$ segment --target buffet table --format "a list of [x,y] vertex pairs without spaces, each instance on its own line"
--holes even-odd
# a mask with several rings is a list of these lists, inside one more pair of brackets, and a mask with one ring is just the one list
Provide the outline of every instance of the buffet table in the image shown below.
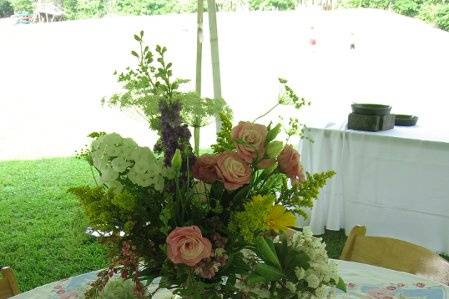
[[[347,285],[347,293],[338,291],[334,298],[387,298],[391,299],[398,298],[442,299],[449,298],[449,287],[407,273],[394,271],[378,267],[353,262],[337,261],[339,265],[340,273]],[[89,282],[95,279],[97,272],[92,272],[49,284],[21,294],[12,298],[17,299],[29,299],[33,298],[46,299],[68,299],[83,298],[83,294]],[[172,298],[172,296],[168,291],[164,291],[156,298]]]
[[313,172],[331,169],[335,170],[337,174],[323,190],[311,213],[311,226],[314,234],[322,234],[325,228],[333,230],[345,229],[347,234],[355,224],[367,225],[369,235],[390,236],[419,244],[435,251],[449,253],[449,131],[430,131],[417,127],[396,127],[391,130],[377,133],[346,130],[344,124],[340,126],[332,125],[320,128],[310,128],[310,135],[314,142],[305,141],[301,144],[302,162],[307,170]]

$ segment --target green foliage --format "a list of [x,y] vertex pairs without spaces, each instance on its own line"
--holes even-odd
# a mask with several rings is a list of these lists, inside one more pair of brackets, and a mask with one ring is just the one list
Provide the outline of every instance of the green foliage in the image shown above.
[[440,5],[439,5],[436,11],[435,18],[435,22],[438,27],[443,30],[449,31],[449,4],[442,4]]
[[235,147],[234,143],[232,139],[232,112],[230,109],[226,109],[218,114],[220,121],[220,130],[217,134],[217,143],[211,146],[214,153],[220,153],[225,151],[234,149]]
[[109,11],[108,8],[108,0],[62,0],[62,6],[64,10],[65,14],[68,19],[80,19],[94,17],[101,17],[107,15]]
[[307,173],[307,178],[304,182],[295,184],[290,188],[284,180],[280,196],[277,202],[282,204],[294,212],[301,215],[306,218],[307,214],[300,207],[312,207],[314,201],[319,195],[320,189],[325,186],[328,180],[335,175],[335,171],[326,171],[328,172],[317,173],[313,174]]
[[[219,114],[226,106],[227,108],[225,101],[222,99],[218,99],[200,98],[197,94],[192,92],[193,93],[186,93],[183,97],[182,101],[183,105],[182,114],[183,120],[188,124],[193,127],[202,127],[208,125],[212,119],[212,116]],[[225,109],[229,111],[229,108]]]
[[130,194],[126,192],[121,192],[115,195],[111,190],[105,191],[100,187],[81,186],[83,187],[72,188],[68,191],[79,198],[81,204],[85,211],[91,225],[94,229],[103,232],[113,232],[117,233],[124,230],[129,231],[131,225],[128,221],[135,206],[136,199]]
[[116,8],[117,12],[132,15],[152,15],[165,14],[169,13],[178,12],[179,8],[179,4],[177,0],[117,0],[116,4]]
[[[264,289],[270,293],[265,295],[264,298],[297,298],[300,293],[304,298],[308,298],[307,294],[312,294],[319,298],[328,298],[327,294],[323,293],[317,293],[318,285],[334,286],[346,291],[346,287],[342,279],[337,274],[334,262],[329,262],[322,243],[320,239],[312,237],[310,232],[305,233],[296,233],[292,238],[285,235],[280,235],[278,241],[274,242],[272,239],[260,236],[256,240],[255,246],[251,248],[261,261],[256,263],[251,274],[246,278],[245,283],[249,284],[250,288],[253,286],[253,293],[258,288]],[[306,271],[316,272],[312,275],[322,276],[316,282],[315,286],[311,288],[306,277]],[[328,278],[323,279],[323,276],[328,276]]]
[[343,6],[348,7],[359,7],[372,8],[387,9],[391,8],[396,12],[403,15],[413,17],[417,17],[422,20],[429,23],[434,24],[439,28],[443,30],[449,31],[449,5],[443,0],[348,0],[343,2]]
[[[77,19],[80,14],[79,9],[80,11],[79,5],[79,1],[77,0],[63,0],[62,5],[64,10],[65,16],[68,19],[73,20]],[[96,12],[93,12],[93,15],[96,15]]]
[[123,108],[128,108],[132,107],[140,110],[145,114],[152,129],[158,131],[161,129],[160,125],[161,116],[159,108],[161,101],[179,101],[182,105],[181,115],[186,122],[193,126],[201,127],[207,124],[211,116],[222,110],[225,104],[223,100],[213,100],[200,98],[195,92],[182,92],[178,91],[179,86],[189,81],[182,79],[172,79],[172,63],[167,63],[165,59],[167,48],[156,45],[154,52],[143,42],[144,32],[142,31],[138,34],[134,35],[134,39],[139,43],[138,49],[131,51],[131,55],[135,57],[138,65],[134,68],[127,68],[126,71],[118,74],[118,82],[122,84],[125,90],[123,93],[115,94],[107,101],[112,105],[117,105]]
[[15,13],[24,12],[32,13],[33,11],[33,4],[32,0],[11,0],[11,3],[14,8],[14,11]]
[[434,24],[435,22],[436,14],[438,7],[438,6],[432,3],[424,3],[421,7],[421,9],[417,17],[422,20],[426,22]]
[[404,15],[413,17],[417,15],[419,12],[420,5],[421,4],[416,1],[410,0],[395,0],[393,4],[393,10],[398,13]]
[[229,225],[229,229],[232,234],[237,236],[241,236],[246,242],[251,243],[254,241],[254,236],[258,233],[268,230],[268,226],[265,220],[267,217],[273,205],[274,201],[274,196],[257,196],[258,200],[253,200],[245,203],[244,207],[245,207],[244,211],[234,213],[232,216],[231,221]]
[[98,297],[98,299],[135,299],[140,298],[135,295],[134,290],[134,284],[131,280],[113,279],[107,283],[105,287],[101,292]]
[[[299,112],[303,107],[311,103],[303,97],[298,96],[294,90],[287,84],[288,81],[279,77],[279,82],[282,86],[283,90],[279,96],[278,101],[278,105],[292,106],[296,110]],[[305,136],[304,131],[306,127],[299,122],[298,118],[294,117],[290,117],[288,121],[288,125],[283,129],[288,137],[288,139],[293,136],[299,136],[303,138]]]
[[291,10],[296,8],[297,2],[296,0],[249,0],[249,4],[251,9],[254,10]]
[[11,3],[7,0],[0,0],[0,18],[8,17],[14,14],[14,9]]

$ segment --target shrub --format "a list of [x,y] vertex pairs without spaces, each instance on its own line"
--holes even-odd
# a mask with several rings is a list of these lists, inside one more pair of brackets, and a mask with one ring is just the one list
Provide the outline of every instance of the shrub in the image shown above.
[[64,8],[65,17],[72,20],[77,18],[78,14],[79,5],[78,0],[65,0],[62,2],[63,10]]
[[417,17],[422,20],[428,23],[435,23],[435,19],[436,13],[438,6],[432,3],[426,3],[422,5],[421,8]]
[[435,23],[440,29],[444,30],[449,31],[449,4],[442,4],[437,7],[435,17]]
[[7,17],[8,17],[14,14],[14,9],[10,2],[6,0],[0,0],[0,18]]
[[26,12],[30,13],[33,12],[33,4],[32,0],[12,0],[11,3],[14,9],[15,14],[16,13],[21,12]]
[[295,0],[249,0],[249,4],[251,9],[254,10],[288,10],[293,9],[296,7],[297,1]]
[[420,5],[419,3],[413,0],[395,0],[393,4],[393,10],[398,13],[404,15],[413,17],[417,15],[419,13]]

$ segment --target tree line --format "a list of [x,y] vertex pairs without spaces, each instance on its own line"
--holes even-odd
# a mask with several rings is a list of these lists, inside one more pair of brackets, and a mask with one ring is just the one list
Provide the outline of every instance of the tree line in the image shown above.
[[[197,0],[54,0],[55,4],[64,10],[66,19],[81,19],[95,17],[100,17],[113,14],[120,15],[156,15],[172,13],[190,13],[196,11]],[[416,17],[434,25],[449,32],[449,0],[335,0],[336,6],[345,7],[357,7],[387,9],[392,10],[400,14],[412,17]],[[290,10],[294,9],[299,5],[304,4],[304,0],[217,0],[217,7],[219,11],[234,11],[242,8],[252,10]],[[26,12],[31,13],[35,4],[35,0],[0,0],[0,17],[6,17],[19,12]],[[311,0],[313,5],[315,0]]]

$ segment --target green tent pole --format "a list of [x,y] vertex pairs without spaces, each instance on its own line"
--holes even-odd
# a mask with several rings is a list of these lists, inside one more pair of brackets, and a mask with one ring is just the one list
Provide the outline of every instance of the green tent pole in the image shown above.
[[[220,69],[219,56],[218,39],[217,28],[216,5],[215,0],[207,0],[208,6],[209,25],[211,50],[212,64],[213,83],[214,97],[216,99],[222,99],[221,90],[221,84]],[[216,120],[217,128],[217,132],[220,127],[220,123],[218,117]]]
[[[202,53],[203,31],[203,23],[204,5],[203,0],[198,0],[197,9],[197,42],[196,65],[196,84],[195,89],[198,96],[201,96],[202,74]],[[195,125],[194,130],[194,150],[196,155],[199,156],[200,138],[200,127]]]

